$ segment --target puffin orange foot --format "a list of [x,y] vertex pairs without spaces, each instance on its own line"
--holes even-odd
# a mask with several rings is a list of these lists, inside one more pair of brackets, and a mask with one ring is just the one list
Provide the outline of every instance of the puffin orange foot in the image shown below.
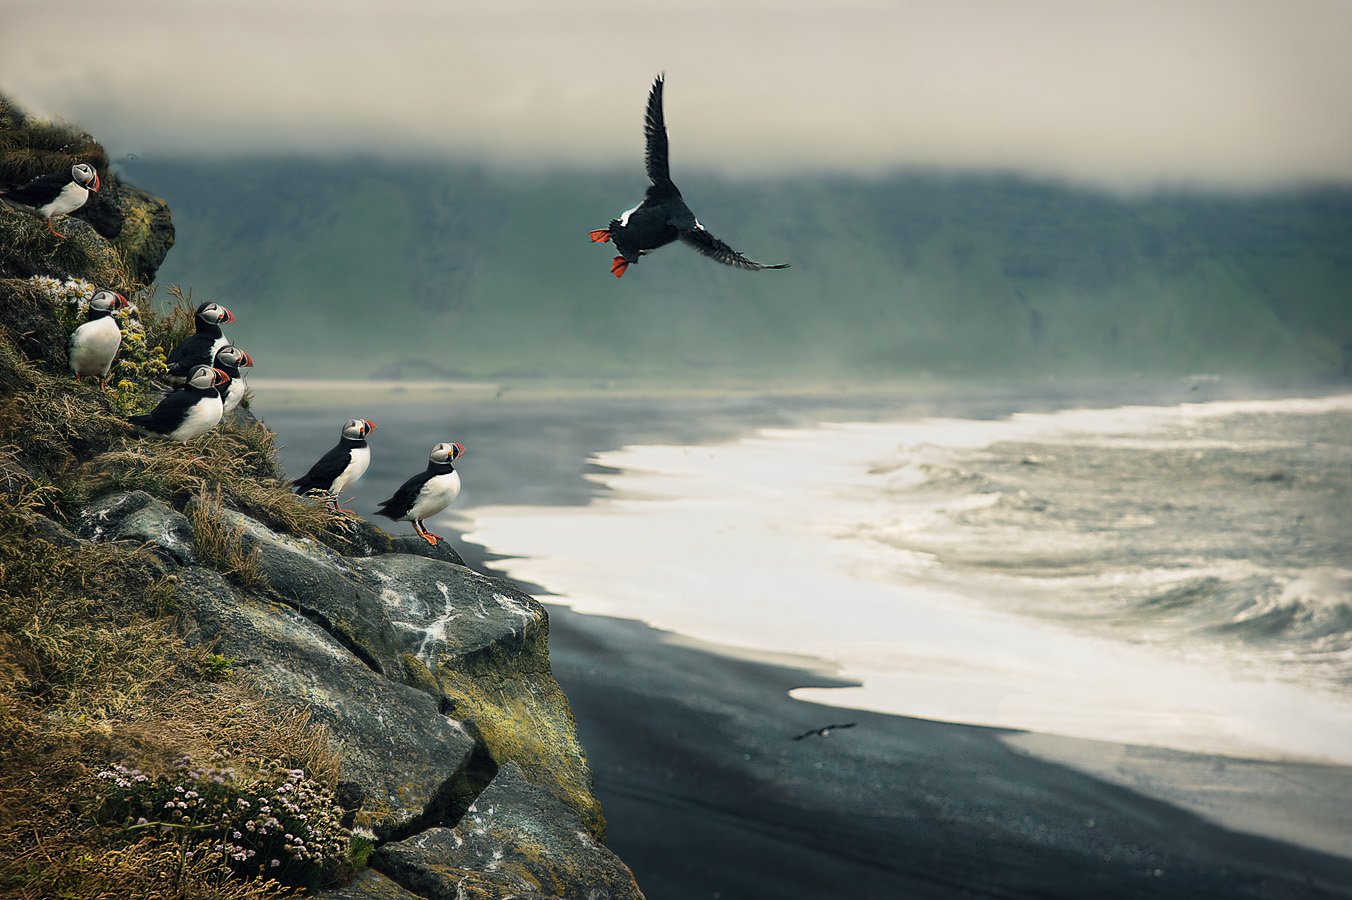
[[589,236],[592,242],[609,242],[611,239],[611,235],[609,231],[604,229],[599,230],[593,230],[589,232]]
[[622,256],[616,256],[613,260],[611,270],[613,275],[618,278],[623,276],[630,263]]
[[66,235],[56,230],[53,225],[51,219],[46,219],[47,225],[50,232],[55,236],[64,240]]

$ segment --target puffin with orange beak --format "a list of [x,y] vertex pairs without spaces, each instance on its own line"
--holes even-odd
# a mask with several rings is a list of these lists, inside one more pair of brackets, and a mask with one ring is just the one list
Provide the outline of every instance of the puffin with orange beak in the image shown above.
[[433,546],[442,538],[426,529],[423,520],[439,513],[459,496],[461,489],[460,478],[452,463],[466,452],[463,444],[442,442],[433,447],[425,470],[404,482],[391,498],[381,502],[376,514],[398,521],[412,521],[417,534]]
[[663,107],[664,76],[658,75],[650,90],[644,120],[645,144],[645,162],[650,184],[642,201],[610,222],[608,228],[589,231],[591,241],[597,243],[613,242],[618,255],[612,260],[611,273],[618,278],[643,255],[678,240],[705,256],[725,265],[752,271],[788,268],[788,263],[766,264],[749,259],[712,234],[698,221],[670,176],[668,156],[669,147]]
[[234,322],[236,318],[228,309],[214,302],[205,302],[198,307],[195,313],[195,333],[176,347],[169,355],[167,361],[170,381],[175,383],[184,378],[197,366],[212,366],[217,352],[228,343],[220,326]]
[[339,443],[325,454],[302,476],[291,483],[299,493],[304,494],[317,491],[327,495],[327,501],[333,511],[354,514],[354,511],[342,508],[339,503],[342,494],[364,475],[370,463],[370,450],[365,438],[377,428],[371,420],[353,418],[347,421],[341,430]]
[[106,389],[106,380],[121,344],[122,334],[114,312],[130,307],[129,301],[122,295],[112,291],[98,291],[88,302],[88,319],[72,332],[68,345],[70,366],[77,382],[86,377],[98,377],[100,390]]
[[53,218],[67,215],[82,207],[88,199],[90,192],[97,192],[100,187],[100,179],[94,167],[86,163],[77,163],[68,171],[40,176],[24,185],[0,192],[0,198],[13,205],[31,208],[46,220],[50,233],[63,239],[67,236],[56,230],[52,223]]
[[219,387],[230,382],[230,377],[223,370],[200,364],[190,372],[184,387],[169,394],[149,413],[129,417],[131,424],[157,436],[185,443],[211,430],[222,420],[223,404]]
[[223,371],[231,378],[221,389],[223,401],[223,413],[226,417],[241,404],[249,389],[241,369],[253,367],[254,363],[250,354],[228,342],[217,351],[213,363],[214,367]]

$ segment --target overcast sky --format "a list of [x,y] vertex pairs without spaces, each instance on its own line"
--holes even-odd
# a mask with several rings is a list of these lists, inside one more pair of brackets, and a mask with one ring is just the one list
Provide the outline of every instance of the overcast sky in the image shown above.
[[658,4],[627,0],[123,0],[0,0],[0,87],[34,111],[88,127],[115,155],[133,150],[144,157],[276,151],[364,152],[588,165],[641,165],[642,108],[652,76],[665,69],[673,171],[701,166],[741,175],[815,169],[874,172],[903,165],[1001,169],[1123,186],[1192,182],[1241,186],[1352,178],[1352,1],[1138,0],[924,0],[910,1],[695,0]]

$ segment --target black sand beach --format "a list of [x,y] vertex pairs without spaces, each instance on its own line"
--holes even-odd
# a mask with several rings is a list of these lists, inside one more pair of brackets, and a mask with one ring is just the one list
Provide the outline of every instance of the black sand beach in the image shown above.
[[[793,700],[790,688],[834,682],[808,670],[708,653],[635,622],[582,615],[551,605],[551,656],[556,676],[570,697],[609,823],[607,844],[624,858],[651,900],[694,898],[1110,897],[1352,897],[1352,859],[1226,829],[1191,812],[1028,754],[1007,744],[999,730],[837,709]],[[1311,778],[1352,791],[1352,769],[1254,764],[1166,751],[1145,751],[1150,760],[1170,759],[1178,790],[1197,766],[1210,773],[1210,787],[1238,797],[1255,831],[1272,815],[1300,816],[1301,808],[1348,823],[1352,813],[1319,809],[1327,794],[1305,789]],[[1119,751],[1116,745],[1041,737],[1108,761]],[[822,737],[791,740],[808,729],[852,720],[858,726]],[[1272,779],[1290,789],[1273,797]],[[1156,768],[1157,780],[1171,780],[1164,767]]]

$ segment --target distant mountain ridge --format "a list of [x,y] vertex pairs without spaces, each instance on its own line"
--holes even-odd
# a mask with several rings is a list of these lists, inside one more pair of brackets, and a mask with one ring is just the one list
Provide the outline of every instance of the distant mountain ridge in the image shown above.
[[943,177],[908,173],[870,180],[828,176],[737,182],[683,172],[685,197],[714,233],[756,258],[793,263],[787,272],[750,273],[726,269],[678,246],[658,251],[617,281],[609,275],[610,249],[588,243],[587,235],[643,194],[642,171],[517,173],[466,164],[252,159],[229,161],[138,161],[133,177],[171,201],[179,242],[160,272],[161,282],[181,281],[240,313],[239,337],[269,374],[366,375],[426,359],[429,370],[493,378],[542,375],[706,379],[724,374],[753,378],[936,376],[1011,377],[1196,373],[1293,377],[1336,375],[1352,340],[1352,188],[1338,187],[1248,195],[1174,192],[1134,198],[1000,176]]

